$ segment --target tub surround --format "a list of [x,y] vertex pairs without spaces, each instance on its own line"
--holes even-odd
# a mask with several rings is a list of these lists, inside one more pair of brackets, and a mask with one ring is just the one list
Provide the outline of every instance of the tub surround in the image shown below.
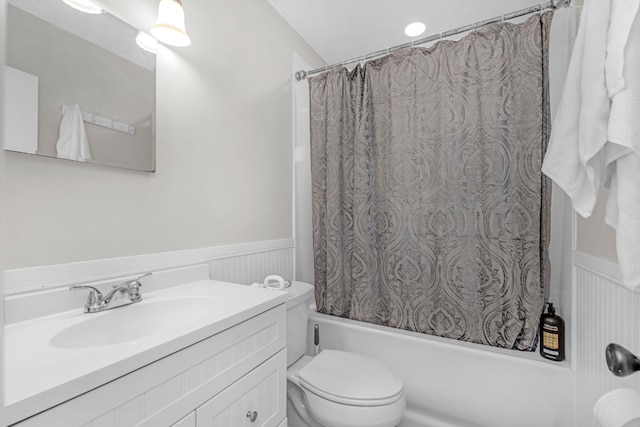
[[[123,376],[269,310],[286,301],[286,294],[224,282],[209,280],[207,266],[197,266],[190,271],[192,280],[194,271],[199,272],[201,278],[190,283],[158,290],[142,285],[143,302],[95,314],[84,314],[82,304],[69,311],[12,323],[5,326],[5,398],[7,423],[10,425],[82,394]],[[184,297],[194,297],[211,303],[211,310],[185,323],[137,339],[96,346],[77,344],[79,348],[63,348],[52,345],[52,340],[57,333],[80,323],[107,315],[117,320],[118,311],[124,315],[124,310],[135,309],[157,303],[170,304]],[[128,328],[136,325],[119,325],[114,322],[114,328]],[[162,283],[162,273],[155,279]]]
[[637,329],[640,324],[640,293],[630,291],[624,286],[620,269],[617,264],[577,251],[573,255],[573,264],[575,281],[574,290],[574,324],[576,340],[574,360],[576,384],[576,411],[575,426],[584,427],[598,427],[599,425],[593,414],[593,409],[598,399],[606,393],[618,388],[627,388],[640,391],[640,373],[623,377],[616,377],[608,371],[605,355],[605,347],[611,343],[617,343],[637,354],[640,350],[640,334]]

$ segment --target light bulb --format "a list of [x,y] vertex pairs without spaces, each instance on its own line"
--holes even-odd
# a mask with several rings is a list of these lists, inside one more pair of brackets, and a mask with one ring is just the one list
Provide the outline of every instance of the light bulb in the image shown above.
[[150,35],[142,31],[139,31],[136,36],[136,42],[139,47],[146,51],[156,54],[157,48],[157,40]]
[[85,13],[94,14],[99,14],[104,13],[104,10],[100,7],[96,5],[89,0],[63,0],[64,3],[75,9]]

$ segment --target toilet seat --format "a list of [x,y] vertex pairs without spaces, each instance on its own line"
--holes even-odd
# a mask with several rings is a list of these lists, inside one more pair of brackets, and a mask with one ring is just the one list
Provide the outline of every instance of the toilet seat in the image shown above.
[[354,406],[381,406],[393,404],[403,397],[403,384],[400,378],[391,372],[381,363],[375,360],[355,353],[333,350],[324,350],[297,373],[300,386],[310,392],[320,397],[336,403]]

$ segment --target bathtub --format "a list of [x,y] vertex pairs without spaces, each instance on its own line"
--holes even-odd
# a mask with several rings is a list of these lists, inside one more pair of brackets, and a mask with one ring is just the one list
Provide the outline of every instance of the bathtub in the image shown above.
[[[321,314],[311,308],[309,317],[307,352],[312,355],[323,349],[338,349],[364,354],[382,361],[403,379],[407,400],[407,409],[400,427],[573,427],[573,375],[567,362],[558,363],[544,360],[536,353],[521,353],[474,344],[460,342]],[[317,323],[320,331],[320,343],[317,350],[313,342],[313,328]]]

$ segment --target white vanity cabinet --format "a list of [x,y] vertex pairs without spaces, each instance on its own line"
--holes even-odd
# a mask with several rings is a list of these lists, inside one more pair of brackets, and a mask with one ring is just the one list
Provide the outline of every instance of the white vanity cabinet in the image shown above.
[[286,400],[286,384],[281,380],[284,373],[286,382],[286,349],[261,365],[232,385],[224,392],[214,397],[196,410],[196,427],[223,427],[227,426],[258,427],[278,427],[285,415],[280,408]]
[[286,309],[284,303],[201,341],[187,344],[184,348],[77,397],[13,425],[19,427],[48,427],[52,426],[115,427],[139,426],[154,427],[196,427],[207,426],[230,427],[275,427],[286,426]]

